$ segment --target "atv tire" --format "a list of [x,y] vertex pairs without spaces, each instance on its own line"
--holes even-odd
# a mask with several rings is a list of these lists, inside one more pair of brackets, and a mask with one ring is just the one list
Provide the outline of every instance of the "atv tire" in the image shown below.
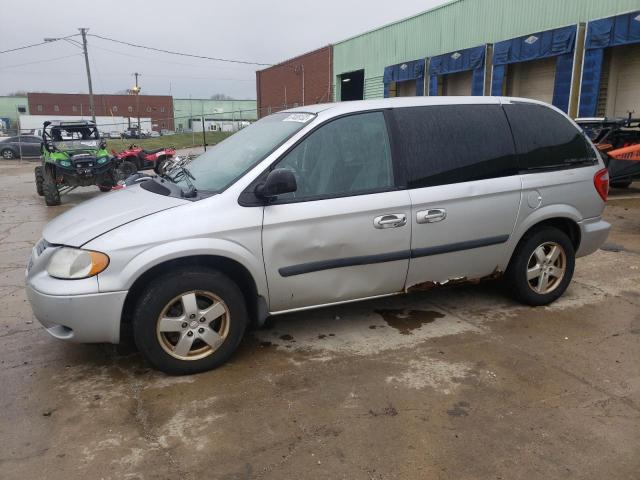
[[138,172],[138,168],[134,162],[127,160],[123,160],[119,166],[117,171],[119,179],[126,180],[130,176]]
[[111,175],[105,176],[104,181],[104,183],[102,184],[97,185],[99,188],[101,192],[107,192],[111,191],[114,186],[116,185],[116,181],[114,177],[114,173],[109,174]]
[[154,172],[159,175],[162,175],[164,172],[164,166],[168,160],[166,157],[162,157],[161,159],[157,160],[157,161],[154,167]]
[[43,185],[44,181],[44,177],[43,173],[42,166],[38,166],[36,167],[35,168],[35,175],[36,189],[37,193],[40,197],[44,195]]
[[45,200],[46,206],[55,206],[60,205],[61,201],[60,198],[60,194],[51,168],[45,168],[44,174],[43,189],[43,193]]

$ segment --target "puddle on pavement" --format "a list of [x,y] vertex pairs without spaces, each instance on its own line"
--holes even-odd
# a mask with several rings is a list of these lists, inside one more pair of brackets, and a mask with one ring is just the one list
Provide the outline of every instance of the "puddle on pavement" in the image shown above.
[[624,252],[626,248],[622,245],[611,242],[605,242],[600,248],[601,250],[611,252]]
[[386,323],[391,327],[397,330],[400,334],[407,335],[411,335],[413,330],[415,330],[426,324],[434,322],[437,318],[443,318],[445,315],[437,311],[423,310],[385,309],[374,310],[375,312],[382,316]]

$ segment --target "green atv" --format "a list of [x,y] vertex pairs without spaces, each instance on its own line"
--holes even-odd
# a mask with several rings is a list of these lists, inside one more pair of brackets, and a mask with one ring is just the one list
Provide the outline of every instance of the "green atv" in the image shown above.
[[36,190],[39,195],[44,196],[46,205],[51,206],[59,205],[61,195],[69,192],[79,186],[86,186],[97,185],[102,192],[110,191],[116,183],[115,174],[115,165],[112,158],[106,149],[106,142],[101,138],[94,122],[88,121],[44,121],[42,152],[42,165],[35,167]]

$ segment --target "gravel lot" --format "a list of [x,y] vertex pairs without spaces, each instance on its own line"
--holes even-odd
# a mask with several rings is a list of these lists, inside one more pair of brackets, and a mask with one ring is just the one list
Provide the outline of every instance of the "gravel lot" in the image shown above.
[[0,295],[3,307],[0,316],[0,479],[158,479],[162,478],[269,479],[299,478],[391,479],[395,478],[508,479],[556,478],[621,479],[639,478],[640,466],[640,187],[613,193],[605,214],[615,228],[603,250],[577,261],[575,279],[565,296],[551,307],[534,309],[514,304],[503,292],[499,283],[447,288],[419,294],[283,316],[247,336],[231,363],[215,371],[191,377],[167,377],[150,369],[136,353],[105,346],[67,344],[49,337],[33,317],[24,292],[24,267],[31,248],[47,221],[85,199],[101,194],[94,188],[80,189],[63,198],[64,205],[47,209],[33,185],[33,164],[12,161],[0,163]]

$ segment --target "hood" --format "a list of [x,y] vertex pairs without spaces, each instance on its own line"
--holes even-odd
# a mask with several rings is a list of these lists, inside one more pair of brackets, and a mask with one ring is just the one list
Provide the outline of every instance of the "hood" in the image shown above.
[[138,184],[121,190],[108,193],[84,202],[52,220],[44,229],[43,236],[49,243],[66,245],[79,247],[91,240],[115,228],[140,218],[160,211],[190,203],[189,200],[156,194],[143,189]]

